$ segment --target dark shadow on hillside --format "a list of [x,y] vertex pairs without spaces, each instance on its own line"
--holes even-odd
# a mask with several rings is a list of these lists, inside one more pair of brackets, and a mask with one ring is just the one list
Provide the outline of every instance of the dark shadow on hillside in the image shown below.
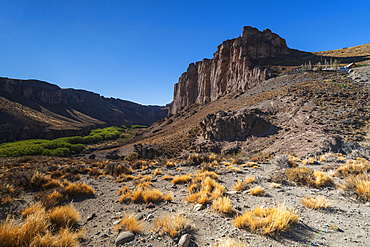
[[311,52],[307,52],[291,49],[289,54],[285,55],[281,55],[271,58],[272,57],[255,60],[252,61],[257,65],[266,66],[300,66],[306,64],[308,64],[310,60],[313,66],[319,62],[323,65],[326,59],[328,64],[330,60],[334,61],[336,59],[342,63],[349,63],[353,62],[357,63],[366,61],[370,59],[370,55],[358,56],[339,57],[335,56],[327,56],[317,55]]
[[[320,231],[320,230],[312,228],[306,225],[301,223],[297,223],[297,224],[292,225],[289,231],[284,233],[277,238],[275,240],[279,242],[284,245],[284,244],[288,244],[284,240],[289,239],[295,242],[301,246],[308,246],[315,237]],[[323,246],[327,246],[325,245],[320,245]]]

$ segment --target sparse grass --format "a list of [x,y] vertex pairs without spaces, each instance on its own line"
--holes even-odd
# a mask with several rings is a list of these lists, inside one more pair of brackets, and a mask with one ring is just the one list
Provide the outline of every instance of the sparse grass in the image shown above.
[[163,180],[172,180],[174,177],[175,176],[169,175],[164,175],[162,179]]
[[72,183],[65,188],[65,190],[68,196],[74,197],[77,196],[91,196],[95,194],[95,190],[90,186],[82,182],[78,183]]
[[5,205],[10,204],[13,200],[11,196],[10,195],[6,195],[2,198],[1,203],[1,205]]
[[288,180],[296,182],[297,184],[311,186],[315,183],[314,171],[312,169],[305,167],[295,167],[287,170],[286,173]]
[[[5,247],[21,247],[25,246],[38,247],[75,247],[80,246],[79,240],[83,234],[83,230],[76,233],[71,232],[68,226],[74,220],[60,221],[61,225],[53,225],[52,220],[47,217],[53,212],[47,213],[44,207],[42,207],[40,203],[35,203],[21,213],[24,219],[24,220],[16,225],[15,220],[8,218],[0,224],[0,246]],[[70,210],[67,210],[56,218],[60,219],[60,217],[69,218],[71,217]],[[57,232],[55,227],[58,227],[61,226],[60,230]],[[74,212],[74,216],[79,213]]]
[[316,187],[325,187],[330,185],[333,184],[333,179],[329,175],[324,172],[318,171],[314,171],[315,183]]
[[134,217],[136,216],[131,215],[127,215],[125,211],[125,215],[118,225],[113,228],[118,231],[121,229],[124,230],[129,231],[135,234],[141,233],[144,228],[144,223],[141,222]]
[[233,190],[236,191],[242,191],[246,188],[247,184],[246,183],[239,180],[236,181],[238,182],[234,185]]
[[248,176],[246,176],[245,181],[246,184],[249,184],[255,182],[256,178],[256,176],[252,177]]
[[177,236],[178,235],[180,231],[185,231],[190,230],[191,227],[188,221],[184,216],[180,215],[172,215],[166,214],[158,219],[155,223],[155,231],[159,233],[160,234],[167,234],[171,237],[173,238]]
[[301,199],[302,204],[307,207],[313,209],[319,209],[328,208],[331,204],[331,202],[327,200],[324,196],[318,196],[317,198],[311,197],[305,197]]
[[163,199],[166,201],[172,201],[174,197],[173,196],[172,192],[168,192],[168,193],[164,195]]
[[218,212],[227,214],[232,213],[233,209],[231,203],[231,201],[229,197],[220,197],[216,199],[215,199],[212,204],[212,208],[216,211]]
[[139,203],[146,202],[144,203],[155,202],[159,202],[164,200],[163,193],[160,191],[156,189],[152,189],[145,187],[138,186],[132,191],[125,190],[125,191],[121,196],[118,201],[121,202],[125,201],[130,200],[135,203]]
[[263,187],[259,185],[255,187],[250,189],[250,194],[253,195],[265,195],[265,192]]
[[245,214],[237,216],[234,220],[234,225],[240,229],[244,228],[249,229],[253,233],[265,234],[271,236],[279,235],[281,233],[285,232],[290,229],[291,224],[298,222],[298,217],[292,210],[286,209],[284,204],[282,204],[277,207],[269,208],[264,208],[258,207],[253,211],[249,211],[245,212]]
[[177,176],[172,179],[172,183],[175,184],[181,184],[190,182],[192,179],[192,175],[179,175],[181,176]]
[[43,203],[46,207],[52,207],[58,204],[63,200],[64,196],[57,191],[54,190],[53,192],[45,197]]
[[213,179],[218,180],[218,176],[215,172],[211,171],[203,171],[205,172],[200,172],[199,175],[200,176],[204,179],[206,177],[211,177]]
[[361,158],[357,157],[356,160],[350,160],[346,162],[346,164],[340,167],[335,171],[334,176],[339,177],[347,177],[351,175],[355,176],[359,174],[361,174],[365,172],[369,172],[370,170],[370,162],[363,158]]
[[245,243],[238,241],[232,238],[227,238],[229,239],[218,239],[218,243],[215,245],[211,245],[211,247],[248,247]]
[[63,185],[61,181],[54,179],[50,179],[48,182],[42,185],[42,188],[47,189],[62,187],[63,187]]
[[36,171],[32,177],[30,183],[31,181],[31,185],[36,188],[39,188],[44,184],[50,181],[50,178],[49,178],[44,174],[37,171]]
[[353,176],[347,178],[346,183],[344,187],[344,189],[349,190],[354,190],[359,196],[363,201],[370,201],[370,181],[366,178],[363,176],[359,176],[359,175],[355,177]]
[[79,221],[81,217],[77,210],[76,210],[72,204],[65,206],[59,206],[54,208],[49,214],[49,218],[52,223],[59,227],[70,227],[74,225]]
[[161,169],[157,168],[154,173],[154,176],[157,176],[162,174],[163,173]]

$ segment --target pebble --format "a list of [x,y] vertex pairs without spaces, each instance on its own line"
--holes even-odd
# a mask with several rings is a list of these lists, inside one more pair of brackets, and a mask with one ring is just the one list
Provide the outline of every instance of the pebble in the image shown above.
[[131,241],[135,238],[135,235],[133,233],[126,231],[122,231],[117,237],[115,241],[115,245],[118,246],[124,243]]
[[204,209],[204,205],[202,204],[196,204],[193,209],[195,211],[199,211],[203,209]]
[[190,243],[191,236],[189,234],[185,234],[183,235],[182,235],[178,243],[178,246],[181,247],[188,247]]

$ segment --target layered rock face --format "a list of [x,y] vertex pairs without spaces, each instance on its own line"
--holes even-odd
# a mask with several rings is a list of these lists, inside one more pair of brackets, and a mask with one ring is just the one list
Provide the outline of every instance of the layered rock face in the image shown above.
[[85,135],[89,132],[91,128],[126,124],[124,125],[140,124],[149,125],[165,117],[168,113],[168,107],[150,106],[145,106],[128,101],[118,99],[101,97],[99,94],[83,90],[67,89],[62,89],[55,85],[46,82],[35,80],[23,80],[4,78],[0,78],[0,143],[4,142],[34,138],[40,138],[51,139],[59,137],[78,135]]
[[182,74],[177,84],[175,84],[173,105],[171,109],[173,115],[185,107],[194,103],[199,103],[204,104],[213,101],[222,95],[232,92],[243,92],[259,84],[269,77],[268,70],[262,66],[258,65],[258,60],[269,57],[274,57],[283,54],[288,54],[289,50],[284,39],[273,33],[268,29],[261,32],[258,29],[250,27],[244,27],[241,36],[235,39],[225,41],[219,46],[214,54],[213,59],[205,59],[195,64],[190,64],[186,72]]

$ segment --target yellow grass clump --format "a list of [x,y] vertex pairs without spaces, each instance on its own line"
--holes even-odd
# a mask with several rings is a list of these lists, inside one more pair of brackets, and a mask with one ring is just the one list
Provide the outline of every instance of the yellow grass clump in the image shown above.
[[292,210],[286,209],[284,204],[282,204],[277,207],[269,208],[264,208],[258,207],[253,211],[248,211],[242,215],[238,215],[234,220],[234,224],[238,229],[247,228],[253,233],[265,234],[271,236],[277,235],[290,229],[291,224],[299,222],[298,217]]
[[173,238],[177,236],[181,230],[185,231],[190,228],[190,225],[188,221],[184,216],[180,215],[172,215],[166,214],[158,219],[155,223],[155,231],[159,233],[160,234],[167,234],[171,237]]
[[163,199],[166,201],[172,201],[174,197],[173,196],[172,192],[168,192],[168,193],[164,195]]
[[261,186],[259,185],[255,187],[250,189],[250,194],[253,195],[264,195],[265,193],[264,188]]
[[232,238],[227,238],[229,239],[218,239],[218,243],[215,245],[211,245],[211,247],[248,247],[245,243],[238,241]]
[[203,171],[205,172],[200,172],[199,175],[201,177],[204,179],[207,177],[211,177],[213,179],[218,180],[218,176],[215,172],[211,171]]
[[234,185],[233,190],[236,191],[242,191],[246,188],[247,184],[246,183],[239,180],[236,181],[238,182]]
[[231,201],[229,197],[220,197],[216,199],[215,199],[212,204],[212,208],[216,211],[222,213],[231,213],[233,210],[231,203]]
[[169,175],[164,175],[162,179],[163,180],[172,180],[174,177],[175,176]]
[[355,182],[355,192],[365,201],[370,201],[370,181],[368,180],[360,179],[356,179]]
[[10,195],[6,195],[2,198],[1,202],[1,206],[2,205],[10,204],[13,200],[11,196]]
[[134,189],[136,190],[130,191],[125,190],[121,196],[118,201],[121,202],[128,200],[130,200],[135,203],[139,203],[143,202],[147,203],[152,202],[159,202],[164,200],[162,192],[156,189],[153,189],[139,186]]
[[154,173],[154,176],[157,176],[162,174],[163,173],[161,169],[157,168]]
[[191,181],[192,179],[192,175],[179,175],[181,176],[177,176],[172,179],[172,183],[174,184],[178,184],[187,183]]
[[333,184],[333,179],[329,175],[324,172],[318,171],[314,171],[314,174],[313,174],[315,178],[315,185],[318,187],[323,187],[328,186],[332,184]]
[[90,196],[95,194],[95,190],[90,186],[82,182],[78,183],[72,183],[65,188],[65,190],[68,196]]
[[69,227],[74,225],[79,221],[81,217],[77,210],[76,210],[72,204],[71,204],[67,206],[60,206],[56,207],[50,212],[49,213],[49,218],[51,222],[59,227]]
[[351,175],[355,176],[356,175],[361,174],[365,172],[369,172],[370,170],[370,163],[366,159],[357,157],[356,160],[350,160],[346,162],[346,164],[340,167],[335,171],[334,176],[339,177],[347,177]]
[[313,209],[319,209],[328,208],[331,204],[331,202],[327,200],[326,199],[324,196],[318,196],[317,198],[311,197],[305,197],[301,199],[302,204],[307,207]]
[[68,226],[62,227],[57,233],[55,230],[55,225],[51,225],[51,220],[48,218],[49,214],[47,214],[44,207],[42,207],[40,203],[33,204],[27,209],[22,212],[22,216],[24,217],[24,221],[16,225],[14,220],[13,220],[8,217],[4,222],[0,224],[0,246],[5,247],[21,247],[25,246],[36,247],[75,247],[80,246],[79,241],[83,234],[83,230],[76,233],[71,232]]
[[54,190],[51,194],[47,195],[45,199],[44,200],[44,205],[47,204],[45,205],[53,206],[57,205],[63,198],[64,196],[57,191]]
[[43,184],[48,183],[51,179],[52,178],[48,177],[44,174],[37,171],[38,172],[35,172],[31,179],[31,181],[30,181],[32,186],[38,188],[42,186]]
[[255,182],[256,178],[256,176],[252,177],[246,176],[245,181],[246,185],[247,184]]
[[121,229],[124,230],[129,231],[136,234],[137,233],[139,233],[143,230],[144,226],[145,225],[138,220],[132,215],[127,215],[125,211],[125,215],[118,225],[113,228],[118,231]]
[[45,209],[40,202],[35,202],[37,203],[32,203],[29,207],[23,210],[21,214],[23,218],[25,218],[29,215],[35,214],[36,212],[43,211],[43,214],[45,214]]
[[63,185],[61,181],[55,179],[51,179],[46,183],[41,186],[45,189],[48,189],[60,187],[63,187]]

